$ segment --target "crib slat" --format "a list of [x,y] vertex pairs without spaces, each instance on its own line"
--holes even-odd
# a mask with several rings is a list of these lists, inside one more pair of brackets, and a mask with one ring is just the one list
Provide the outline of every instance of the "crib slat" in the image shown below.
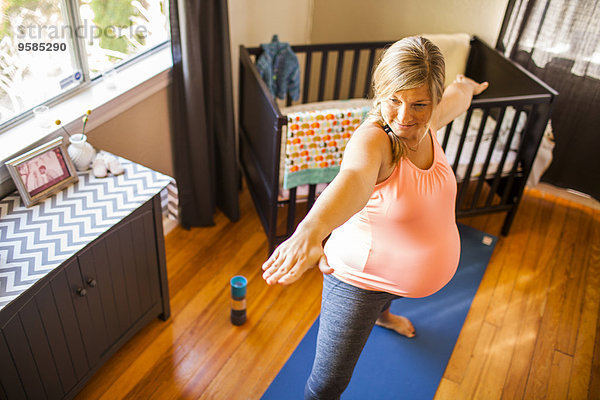
[[511,191],[515,176],[518,165],[518,157],[515,161],[507,178],[507,183],[504,189],[500,205],[501,204],[507,204],[508,197]]
[[467,134],[468,129],[473,111],[473,108],[469,108],[466,116],[464,122],[462,131],[461,136],[452,169],[456,175],[459,162],[463,147]]
[[344,54],[344,50],[339,50],[338,53],[337,63],[336,76],[334,91],[334,99],[336,100],[340,98],[339,93],[340,95],[340,89],[343,70]]
[[288,212],[287,219],[287,225],[286,234],[287,236],[291,235],[294,229],[295,222],[296,206],[296,200],[297,188],[295,187],[289,190]]
[[456,209],[460,210],[461,208],[463,197],[467,187],[468,187],[471,175],[476,158],[479,146],[482,138],[489,113],[489,108],[485,108],[483,115],[481,119],[480,124],[475,142],[473,148],[469,163],[467,169],[463,178],[461,187],[457,197],[456,205]]
[[371,82],[371,76],[374,63],[375,51],[377,50],[373,48],[369,51],[368,67],[366,71],[366,77],[365,84],[363,92],[363,98],[367,98],[369,93]]
[[[486,202],[486,207],[491,205],[492,200],[495,193],[498,187],[502,173],[503,168],[516,130],[518,120],[520,115],[523,110],[523,106],[518,106],[515,113],[514,119],[513,119],[507,140],[498,168],[494,177],[493,183]],[[506,203],[503,201],[501,201],[501,205]],[[515,159],[515,163],[519,162]]]
[[348,98],[353,98],[355,93],[356,84],[358,68],[360,56],[360,49],[355,49],[353,52],[353,63],[351,72],[350,83],[349,93]]
[[307,208],[306,213],[308,213],[312,207],[315,201],[316,195],[316,184],[310,184],[309,187],[309,192],[307,202]]
[[500,112],[496,120],[496,125],[494,131],[485,161],[480,175],[478,181],[471,205],[471,209],[475,208],[477,201],[478,200],[484,183],[487,175],[487,171],[491,160],[500,131],[506,110],[506,105],[500,109]]
[[327,51],[323,51],[322,54],[321,67],[319,79],[318,101],[323,101],[324,97],[324,93],[326,80],[326,75],[328,60],[328,56],[329,52]]
[[444,137],[442,145],[444,152],[446,151],[447,145],[449,141],[450,136],[452,127],[454,121],[451,121],[451,122],[447,124],[445,131]]
[[303,88],[302,101],[303,103],[307,103],[309,102],[308,95],[308,90],[310,85],[311,69],[312,51],[307,51],[306,54],[304,70],[304,77]]
[[[509,194],[511,193],[518,167],[519,167],[519,161],[522,157],[522,153],[526,148],[521,144],[518,151],[516,155],[515,163],[513,165],[510,173],[508,179],[503,195],[502,200],[502,204],[505,204],[507,202]],[[530,114],[525,128],[524,128],[526,132],[530,132],[529,128],[531,121],[535,121],[537,117],[538,105],[534,103]],[[517,120],[519,118],[515,117]]]

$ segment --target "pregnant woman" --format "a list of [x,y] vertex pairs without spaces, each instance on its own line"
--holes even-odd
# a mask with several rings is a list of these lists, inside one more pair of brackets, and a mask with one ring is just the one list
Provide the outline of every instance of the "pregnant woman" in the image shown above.
[[[263,277],[268,284],[291,284],[308,269],[318,265],[324,275],[320,322],[315,360],[304,393],[305,399],[338,399],[347,386],[361,352],[374,325],[378,324],[409,337],[414,336],[414,328],[407,318],[389,313],[391,300],[403,297],[424,297],[436,292],[449,282],[457,269],[460,253],[460,241],[455,219],[456,180],[434,132],[468,109],[473,96],[488,88],[487,82],[478,83],[459,74],[452,85],[444,89],[444,59],[438,47],[424,37],[408,37],[397,42],[385,51],[373,75],[374,103],[368,119],[355,131],[346,148],[339,173],[317,200],[311,210],[290,238],[279,246],[263,265]],[[329,236],[324,248],[322,243]]]

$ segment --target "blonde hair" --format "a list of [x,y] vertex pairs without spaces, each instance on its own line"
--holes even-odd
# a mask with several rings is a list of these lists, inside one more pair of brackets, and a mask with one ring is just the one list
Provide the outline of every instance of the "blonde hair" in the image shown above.
[[[396,42],[385,50],[378,64],[373,73],[372,83],[373,87],[374,103],[370,114],[373,119],[382,126],[386,125],[381,113],[381,103],[397,91],[417,88],[425,84],[428,88],[434,105],[440,102],[444,91],[445,71],[445,65],[443,56],[439,48],[428,39],[418,36],[404,38]],[[394,163],[406,156],[408,151],[406,143],[392,132],[387,132],[392,146],[392,159]]]

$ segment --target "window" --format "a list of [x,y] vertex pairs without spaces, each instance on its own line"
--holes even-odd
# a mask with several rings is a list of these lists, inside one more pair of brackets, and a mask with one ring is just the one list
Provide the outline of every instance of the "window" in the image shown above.
[[506,55],[522,50],[531,55],[532,59],[538,67],[543,68],[549,63],[557,58],[571,61],[570,72],[578,76],[586,76],[600,80],[600,25],[598,21],[600,17],[600,9],[597,2],[591,1],[533,1],[517,0],[509,10],[506,30],[501,36],[501,42]]
[[169,39],[168,6],[166,0],[1,0],[0,5],[2,12],[0,19],[0,126],[31,114],[31,109],[38,105],[60,97],[86,83],[148,51],[164,43]]

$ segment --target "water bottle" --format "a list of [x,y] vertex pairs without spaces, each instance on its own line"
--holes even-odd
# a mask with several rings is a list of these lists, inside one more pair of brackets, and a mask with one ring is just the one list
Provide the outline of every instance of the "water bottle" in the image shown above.
[[230,279],[231,293],[231,308],[230,319],[232,324],[238,326],[244,324],[246,321],[246,296],[247,280],[244,276],[238,275]]

